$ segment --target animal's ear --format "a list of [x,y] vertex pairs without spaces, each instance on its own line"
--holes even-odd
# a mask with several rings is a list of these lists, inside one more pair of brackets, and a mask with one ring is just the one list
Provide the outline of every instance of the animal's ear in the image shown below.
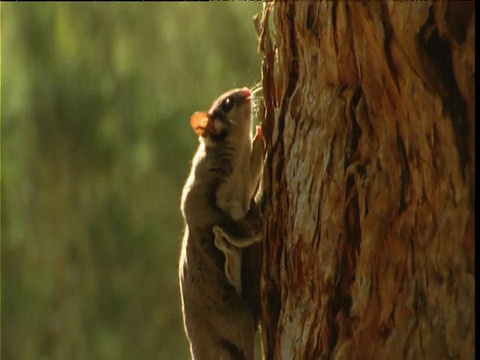
[[191,126],[196,133],[200,136],[205,137],[209,135],[212,131],[214,128],[212,120],[208,113],[204,112],[196,112],[191,116],[190,121]]

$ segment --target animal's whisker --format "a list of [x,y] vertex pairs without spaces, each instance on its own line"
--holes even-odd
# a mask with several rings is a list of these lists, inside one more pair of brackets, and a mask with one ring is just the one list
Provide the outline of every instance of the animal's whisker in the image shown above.
[[261,84],[259,82],[257,85],[253,87],[251,91],[253,95],[254,94],[258,92],[263,90],[263,88]]

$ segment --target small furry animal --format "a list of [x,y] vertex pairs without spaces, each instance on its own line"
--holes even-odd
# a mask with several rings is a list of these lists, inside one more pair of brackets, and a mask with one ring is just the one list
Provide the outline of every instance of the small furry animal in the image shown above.
[[[254,339],[258,324],[259,310],[259,252],[262,228],[258,212],[251,209],[252,201],[260,179],[264,155],[264,141],[259,127],[253,140],[251,133],[252,92],[247,88],[230,90],[219,97],[213,104],[208,112],[195,112],[190,119],[191,126],[199,136],[200,144],[193,160],[190,175],[183,189],[181,207],[186,226],[181,251],[179,270],[182,306],[185,330],[189,340],[192,360],[254,359]],[[242,277],[242,263],[249,264],[246,270]],[[249,279],[254,279],[252,283],[253,289],[247,289]]]

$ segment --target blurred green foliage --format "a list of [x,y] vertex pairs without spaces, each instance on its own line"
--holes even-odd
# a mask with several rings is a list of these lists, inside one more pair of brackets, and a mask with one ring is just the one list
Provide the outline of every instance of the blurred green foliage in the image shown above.
[[252,16],[262,10],[260,2],[184,3],[73,3],[3,3],[1,7],[2,85],[2,359],[188,359],[188,344],[183,331],[177,275],[177,265],[183,226],[179,205],[181,190],[198,140],[189,125],[189,117],[195,110],[206,110],[217,96],[232,87],[251,86],[260,79],[260,62]]

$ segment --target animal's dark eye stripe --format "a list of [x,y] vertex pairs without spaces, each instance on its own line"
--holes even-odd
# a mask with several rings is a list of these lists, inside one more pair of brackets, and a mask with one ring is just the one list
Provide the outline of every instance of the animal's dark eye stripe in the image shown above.
[[233,108],[234,104],[233,98],[230,96],[229,96],[223,100],[221,104],[221,107],[225,114],[226,113],[227,113]]

